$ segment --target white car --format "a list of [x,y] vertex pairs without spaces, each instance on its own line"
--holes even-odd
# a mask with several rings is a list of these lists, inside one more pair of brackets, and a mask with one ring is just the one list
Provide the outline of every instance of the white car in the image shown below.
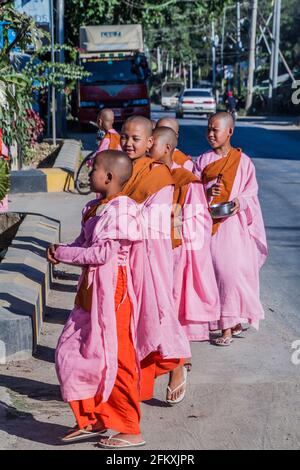
[[216,111],[216,102],[211,90],[206,88],[193,88],[189,89],[185,89],[178,101],[176,109],[176,118],[183,118],[185,113],[202,114],[214,114]]

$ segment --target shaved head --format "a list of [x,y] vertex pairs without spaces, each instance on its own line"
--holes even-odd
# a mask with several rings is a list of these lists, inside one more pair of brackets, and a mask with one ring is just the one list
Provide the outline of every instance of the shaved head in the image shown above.
[[161,127],[158,127],[154,130],[153,135],[154,141],[159,141],[164,144],[169,144],[172,150],[176,149],[178,139],[176,133],[170,127],[160,126]]
[[225,128],[234,128],[234,121],[231,114],[227,112],[218,112],[214,114],[209,118],[209,124],[217,121]]
[[179,124],[177,120],[175,118],[171,117],[165,117],[163,118],[162,118],[157,121],[156,128],[162,127],[166,127],[170,128],[174,131],[177,136],[179,132]]
[[113,121],[114,121],[114,112],[110,109],[106,108],[108,109],[105,109],[101,110],[98,116],[100,118],[104,120]]
[[108,151],[103,151],[96,154],[96,162],[102,163],[104,168],[107,173],[110,173],[117,178],[122,187],[130,178],[132,174],[133,166],[132,160],[128,156],[125,152],[114,150],[106,150]]
[[131,124],[136,124],[144,129],[148,137],[150,137],[152,134],[153,129],[151,120],[143,116],[132,116],[128,118],[123,125],[122,130],[128,125]]

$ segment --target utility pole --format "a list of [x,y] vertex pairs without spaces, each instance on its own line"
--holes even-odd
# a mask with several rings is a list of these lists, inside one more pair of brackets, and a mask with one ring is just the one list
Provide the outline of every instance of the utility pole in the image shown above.
[[[56,145],[56,95],[55,88],[52,84],[51,91],[51,103],[52,125],[52,133],[53,145]],[[50,0],[50,18],[51,40],[51,60],[54,64],[55,62],[54,39],[54,11],[53,0]],[[54,69],[52,69],[52,70],[54,74]]]
[[249,52],[248,75],[247,88],[246,111],[247,113],[252,106],[253,94],[254,71],[255,69],[255,58],[256,38],[257,16],[257,12],[258,0],[252,0],[252,6],[251,29],[250,39]]
[[169,52],[167,52],[166,59],[166,80],[168,80],[169,64]]
[[238,1],[236,6],[237,8],[237,41],[236,45],[237,49],[237,84],[238,96],[240,96],[241,92],[241,86],[240,67],[240,61],[241,41],[241,32],[240,27],[241,23],[240,4]]
[[190,62],[190,88],[193,88],[193,64],[191,59]]
[[161,72],[161,59],[160,52],[160,48],[158,45],[157,50],[157,68],[159,75]]
[[[66,120],[65,97],[62,91],[59,91],[57,95],[57,120],[59,133],[60,137],[64,136],[66,129]],[[64,43],[64,0],[57,0],[57,13],[56,32],[57,42],[61,47]],[[65,51],[61,50],[58,55],[58,63],[64,63],[65,59],[64,58],[64,52]]]
[[278,79],[278,67],[279,53],[280,31],[280,27],[281,5],[281,0],[274,0],[273,21],[272,40],[271,59],[269,77],[268,110],[273,113],[274,104],[274,100],[276,95]]
[[212,70],[213,76],[212,80],[213,84],[213,90],[215,93],[216,79],[216,56],[215,37],[215,25],[214,20],[212,20],[211,27],[211,33],[212,51]]
[[[224,7],[223,13],[222,30],[221,49],[221,63],[222,75],[223,81],[225,77],[224,58],[224,48],[225,34],[225,30],[226,12],[226,7]],[[222,82],[222,86],[223,88],[223,84]]]

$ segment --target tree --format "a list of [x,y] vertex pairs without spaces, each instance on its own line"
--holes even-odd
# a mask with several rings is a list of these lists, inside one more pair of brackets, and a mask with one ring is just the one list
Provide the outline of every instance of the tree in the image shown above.
[[[42,47],[42,39],[50,36],[36,25],[33,18],[18,12],[14,9],[11,2],[2,3],[0,5],[0,20],[3,25],[3,46],[0,52],[0,128],[3,132],[3,139],[9,147],[16,142],[23,151],[31,143],[32,131],[35,121],[30,119],[33,99],[33,89],[38,88],[44,88],[54,84],[58,90],[62,85],[62,78],[67,80],[66,85],[70,88],[75,85],[76,79],[88,75],[82,68],[75,64],[74,59],[75,49],[67,46],[56,46],[66,49],[71,56],[70,64],[52,63],[49,58],[50,56],[49,47]],[[22,52],[27,51],[29,46],[34,49],[28,64],[21,72],[17,72],[12,62],[11,53],[16,46]],[[9,30],[13,30],[15,36],[12,42],[9,41]]]
[[[15,141],[22,146],[26,141],[26,131],[28,127],[28,123],[26,117],[26,110],[31,108],[31,95],[30,80],[22,74],[16,72],[12,65],[10,55],[13,48],[17,46],[22,50],[26,49],[30,44],[36,48],[40,47],[42,38],[45,37],[45,32],[36,27],[33,19],[16,11],[13,7],[11,2],[0,3],[0,20],[3,25],[3,46],[0,52],[0,68],[1,72],[0,81],[0,128],[3,132],[3,141],[10,147]],[[10,43],[8,34],[10,29],[14,31],[16,37]]]
[[188,63],[190,59],[197,61],[206,61],[207,55],[205,51],[210,50],[210,19],[219,17],[225,5],[229,4],[231,0],[201,0],[189,1],[163,0],[159,3],[145,0],[90,0],[86,2],[79,0],[67,0],[66,5],[66,40],[70,45],[78,46],[79,38],[79,29],[81,25],[96,24],[123,24],[142,23],[145,41],[154,61],[156,48],[159,46],[177,62]]

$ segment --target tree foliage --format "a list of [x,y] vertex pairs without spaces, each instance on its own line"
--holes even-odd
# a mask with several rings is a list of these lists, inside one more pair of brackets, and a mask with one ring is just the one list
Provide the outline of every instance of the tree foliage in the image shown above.
[[[20,13],[13,8],[12,1],[0,4],[0,21],[4,22],[3,35],[3,47],[0,51],[0,127],[3,131],[3,140],[10,147],[15,141],[23,151],[32,141],[32,128],[34,124],[28,117],[28,112],[32,109],[33,95],[33,90],[37,88],[44,89],[51,85],[62,91],[66,85],[70,90],[77,80],[87,75],[82,68],[75,64],[74,59],[76,52],[71,46],[56,46],[57,50],[63,49],[69,52],[70,58],[70,64],[53,63],[50,59],[50,50],[48,46],[42,48],[42,39],[49,36],[45,31],[37,27],[33,19],[25,14]],[[12,51],[16,46],[20,52],[26,52],[30,46],[31,58],[27,65],[22,71],[18,72],[12,60]],[[9,29],[14,30],[15,36],[14,42],[9,42],[8,33]]]
[[209,47],[210,21],[213,17],[217,18],[222,11],[223,7],[231,2],[230,0],[202,0],[186,1],[164,0],[158,2],[143,0],[91,0],[87,1],[79,0],[67,0],[66,5],[66,38],[68,43],[78,47],[79,29],[81,25],[122,24],[142,23],[146,44],[150,51],[161,45],[176,60],[187,61],[203,54],[203,48],[205,44]]

